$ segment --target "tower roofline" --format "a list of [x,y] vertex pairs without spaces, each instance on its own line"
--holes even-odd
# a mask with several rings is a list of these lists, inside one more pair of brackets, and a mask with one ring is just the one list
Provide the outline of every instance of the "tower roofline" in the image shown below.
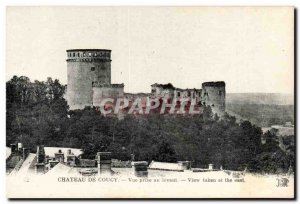
[[111,52],[111,50],[107,49],[69,49],[65,51],[67,52],[82,51],[104,51]]
[[202,83],[202,86],[206,86],[219,87],[225,87],[225,82],[223,81],[214,81],[216,82],[212,81],[210,82],[206,82]]

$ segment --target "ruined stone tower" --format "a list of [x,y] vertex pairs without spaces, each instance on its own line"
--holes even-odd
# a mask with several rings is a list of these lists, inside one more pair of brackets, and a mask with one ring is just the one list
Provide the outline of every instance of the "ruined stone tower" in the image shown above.
[[[73,49],[71,50],[67,50],[67,76],[68,80],[67,87],[67,100],[70,110],[83,109],[86,107],[100,107],[103,99],[107,98],[114,99],[126,96],[124,93],[124,84],[111,84],[111,50],[101,49]],[[221,117],[225,112],[225,82],[221,81],[216,82],[206,82],[202,84],[202,89],[182,89],[176,88],[169,84],[165,85],[157,84],[152,84],[152,91],[151,95],[155,95],[156,97],[160,97],[166,93],[167,93],[172,97],[187,97],[196,98],[196,101],[203,105],[209,105],[214,113],[216,113]]]
[[213,112],[219,114],[217,115],[222,116],[225,112],[225,99],[226,95],[225,86],[225,82],[223,81],[219,81],[217,82],[208,82],[202,83],[202,104],[207,105],[209,105],[212,109]]
[[68,80],[67,91],[67,99],[70,109],[82,109],[87,106],[91,107],[93,104],[93,83],[101,84],[107,86],[111,86],[111,50],[99,49],[73,49],[71,50],[67,50],[67,76]]

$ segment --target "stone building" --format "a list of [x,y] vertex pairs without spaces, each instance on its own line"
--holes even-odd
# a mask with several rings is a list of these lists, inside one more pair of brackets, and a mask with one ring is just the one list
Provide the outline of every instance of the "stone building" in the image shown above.
[[111,84],[111,50],[99,49],[73,49],[71,50],[67,50],[67,68],[68,72],[67,76],[68,80],[67,89],[67,100],[70,110],[78,109],[82,109],[86,107],[91,107],[95,105],[94,102],[98,102],[100,96],[103,97],[110,95],[113,96],[118,96],[123,94],[124,85],[120,84]]
[[151,85],[151,92],[152,96],[157,97],[167,97],[171,98],[175,97],[179,99],[181,98],[185,98],[196,99],[196,102],[200,102],[201,100],[201,89],[182,89],[174,87],[171,83],[165,84],[158,84],[156,83]]
[[201,100],[203,105],[208,105],[211,107],[213,112],[218,114],[219,115],[223,115],[225,112],[225,108],[226,108],[225,104],[226,94],[225,86],[225,82],[221,81],[217,81],[219,82],[208,82],[202,83],[202,91]]
[[154,83],[156,84],[151,85],[151,92],[152,96],[164,98],[164,97],[171,98],[175,97],[179,99],[181,98],[185,98],[196,99],[197,104],[209,106],[210,106],[213,112],[219,114],[217,115],[222,116],[225,112],[225,101],[226,95],[225,86],[225,82],[221,81],[217,81],[219,82],[208,82],[202,83],[202,89],[182,89],[174,87],[172,84],[160,84]]
[[124,95],[124,84],[103,84],[99,82],[94,82],[92,86],[93,86],[93,93],[92,102],[93,106],[100,106],[101,101],[105,98],[122,98]]
[[226,95],[225,88],[225,82],[221,81],[217,82],[206,82],[202,84],[202,89],[182,89],[174,87],[172,84],[158,84],[156,83],[151,85],[151,93],[146,93],[134,94],[124,93],[124,84],[111,84],[111,50],[101,49],[74,49],[70,50],[67,50],[67,62],[68,82],[66,91],[67,93],[67,100],[70,110],[79,109],[83,109],[86,107],[99,107],[103,98],[121,98],[126,97],[131,103],[135,98],[140,97],[144,107],[146,102],[147,97],[170,98],[175,98],[179,99],[184,98],[195,99],[197,104],[202,105],[208,105],[212,107],[213,112],[222,115],[225,111],[225,99]]

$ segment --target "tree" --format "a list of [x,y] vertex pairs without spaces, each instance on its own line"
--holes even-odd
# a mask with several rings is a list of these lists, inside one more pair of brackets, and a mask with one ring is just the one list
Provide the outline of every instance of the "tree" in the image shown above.
[[[221,118],[214,114],[210,106],[204,106],[203,114],[199,117],[195,115],[187,117],[180,116],[176,117],[172,115],[155,113],[144,116],[127,115],[123,120],[119,120],[115,117],[105,117],[99,114],[95,108],[87,108],[83,110],[70,111],[64,98],[65,86],[61,85],[58,80],[48,78],[46,82],[36,81],[32,84],[28,77],[14,77],[6,83],[7,123],[6,129],[7,133],[7,144],[22,142],[34,152],[36,151],[36,145],[57,146],[80,148],[84,151],[83,158],[94,159],[98,151],[112,151],[115,158],[123,159],[130,158],[131,153],[135,155],[136,160],[144,160],[148,161],[155,160],[165,162],[175,162],[181,160],[188,160],[193,162],[193,167],[206,167],[210,163],[229,169],[236,170],[243,170],[246,166],[250,171],[261,172],[271,172],[286,171],[289,165],[294,165],[294,152],[293,136],[283,141],[287,148],[286,153],[279,148],[276,130],[271,130],[263,134],[261,128],[257,127],[248,121],[236,122],[236,118],[227,113]],[[261,145],[261,137],[267,142]]]

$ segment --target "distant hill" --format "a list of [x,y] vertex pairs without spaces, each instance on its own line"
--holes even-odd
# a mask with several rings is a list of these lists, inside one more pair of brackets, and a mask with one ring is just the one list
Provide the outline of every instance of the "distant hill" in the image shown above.
[[270,93],[269,93],[226,93],[226,103],[231,104],[256,104],[275,105],[294,105],[294,98],[293,94]]
[[226,96],[226,111],[230,114],[235,116],[239,120],[248,120],[257,125],[261,127],[269,127],[273,125],[282,125],[288,122],[294,123],[294,99],[293,95],[288,94],[260,93],[227,93]]

